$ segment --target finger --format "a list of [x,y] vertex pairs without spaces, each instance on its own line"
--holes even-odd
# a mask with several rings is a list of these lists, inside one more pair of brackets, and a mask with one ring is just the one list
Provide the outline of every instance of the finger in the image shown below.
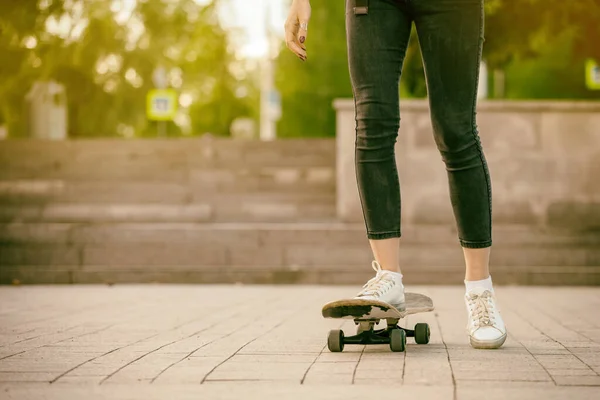
[[297,37],[298,38],[298,42],[304,47],[304,43],[306,42],[307,34],[307,22],[301,22],[299,26]]
[[296,39],[296,29],[291,25],[286,24],[286,28],[285,37],[287,47],[299,57],[304,60],[306,59],[306,51],[299,44]]
[[301,44],[305,43],[308,36],[308,26],[311,16],[311,6],[307,2],[305,6],[299,7],[298,11],[299,29],[298,35],[298,39]]
[[301,59],[304,61],[308,58],[307,57],[306,50],[301,47],[300,46],[296,41],[292,40],[287,43],[287,47],[292,51]]

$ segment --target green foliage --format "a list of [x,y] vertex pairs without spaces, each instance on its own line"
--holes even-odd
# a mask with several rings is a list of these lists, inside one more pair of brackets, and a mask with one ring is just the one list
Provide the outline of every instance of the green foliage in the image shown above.
[[564,1],[558,0],[487,0],[485,59],[492,68],[501,68],[506,66],[515,59],[537,57],[543,49],[545,44],[553,44],[558,41],[567,33],[571,33],[571,56],[575,59],[590,57],[600,59],[600,47],[597,40],[600,36],[600,0],[590,0]]
[[[137,136],[155,136],[155,126],[145,118],[145,99],[147,91],[153,87],[152,72],[157,65],[167,67],[171,86],[194,97],[190,118],[194,133],[228,134],[230,122],[236,117],[251,113],[247,100],[236,96],[237,90],[248,83],[234,77],[229,68],[236,61],[228,47],[227,33],[220,27],[217,17],[216,0],[203,7],[193,0],[137,0],[132,10],[123,10],[124,1],[49,0],[0,1],[0,56],[0,120],[8,125],[11,136],[25,136],[25,116],[24,97],[35,80],[55,80],[65,85],[68,99],[70,137],[116,136],[125,129]],[[63,21],[63,30],[47,29],[55,21]],[[172,136],[181,133],[175,124],[170,124],[169,131]]]
[[415,27],[413,25],[408,47],[406,53],[400,83],[400,92],[403,97],[416,98],[424,98],[427,94],[427,90],[424,70],[421,53],[419,46],[418,37]]
[[553,43],[542,48],[537,58],[518,59],[509,64],[505,70],[507,78],[506,97],[512,99],[530,99],[534,98],[557,99],[600,99],[600,91],[588,90],[585,84],[584,63],[581,57],[574,55],[573,32],[566,32]]
[[[505,97],[514,99],[533,98],[598,98],[600,93],[587,90],[584,85],[584,60],[590,57],[600,60],[600,46],[595,38],[600,38],[600,0],[584,0],[572,2],[553,0],[486,0],[485,44],[483,57],[489,69],[505,69],[508,85]],[[410,45],[407,51],[402,81],[402,94],[412,97],[426,97],[426,89],[422,64],[416,33],[413,28]]]

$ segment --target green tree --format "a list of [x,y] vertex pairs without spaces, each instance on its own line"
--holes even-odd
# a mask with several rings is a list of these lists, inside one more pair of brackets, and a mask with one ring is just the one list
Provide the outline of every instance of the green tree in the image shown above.
[[544,43],[552,44],[556,41],[560,41],[566,33],[571,35],[572,44],[571,53],[572,57],[579,59],[589,57],[600,59],[600,47],[596,39],[600,36],[600,1],[595,0],[562,1],[558,0],[488,0],[486,6],[487,15],[486,26],[486,61],[493,67],[503,67],[516,58],[531,58],[539,55]]
[[[145,115],[145,99],[147,91],[152,88],[152,71],[160,64],[168,70],[171,85],[180,91],[188,93],[194,100],[189,117],[195,133],[209,132],[227,135],[232,119],[249,113],[248,101],[236,94],[240,86],[248,86],[248,83],[234,77],[229,67],[235,59],[228,45],[227,32],[222,29],[217,18],[217,0],[201,6],[194,0],[172,0],[166,1],[138,0],[131,9],[126,9],[127,1],[47,0],[21,0],[17,2],[0,2],[0,57],[3,61],[0,65],[0,121],[8,125],[11,136],[25,136],[25,117],[24,97],[34,81],[55,80],[66,86],[69,111],[69,137],[115,136],[126,131],[138,136],[156,135],[152,124],[147,121]],[[181,132],[172,123],[168,130],[175,136]],[[60,22],[62,29],[48,29]]]

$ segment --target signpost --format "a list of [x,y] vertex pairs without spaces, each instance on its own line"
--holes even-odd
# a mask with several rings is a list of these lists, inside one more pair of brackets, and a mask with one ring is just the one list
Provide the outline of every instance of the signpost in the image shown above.
[[172,89],[153,89],[148,92],[147,99],[147,115],[150,120],[159,121],[169,121],[174,119],[177,109],[177,92]]
[[161,67],[157,67],[153,73],[152,79],[156,88],[149,91],[147,95],[146,113],[149,120],[157,121],[157,132],[159,137],[166,137],[166,122],[171,121],[175,118],[177,111],[178,96],[176,90],[167,88],[168,82],[167,72],[165,68]]
[[592,59],[588,59],[586,62],[586,85],[589,90],[600,90],[600,67],[596,61]]

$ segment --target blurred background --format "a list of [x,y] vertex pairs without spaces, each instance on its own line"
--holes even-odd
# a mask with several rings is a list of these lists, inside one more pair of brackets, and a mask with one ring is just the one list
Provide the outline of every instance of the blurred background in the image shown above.
[[[354,114],[346,57],[344,1],[314,1],[308,41],[309,60],[304,64],[285,48],[282,31],[290,0],[0,0],[0,283],[104,283],[139,282],[242,283],[359,283],[372,274],[354,173]],[[486,0],[486,37],[479,91],[479,125],[493,180],[495,225],[493,258],[495,282],[507,284],[600,285],[600,1]],[[461,283],[463,263],[450,206],[444,166],[432,140],[424,78],[417,37],[413,32],[399,89],[402,101],[402,124],[397,149],[403,198],[402,264],[408,283]]]

